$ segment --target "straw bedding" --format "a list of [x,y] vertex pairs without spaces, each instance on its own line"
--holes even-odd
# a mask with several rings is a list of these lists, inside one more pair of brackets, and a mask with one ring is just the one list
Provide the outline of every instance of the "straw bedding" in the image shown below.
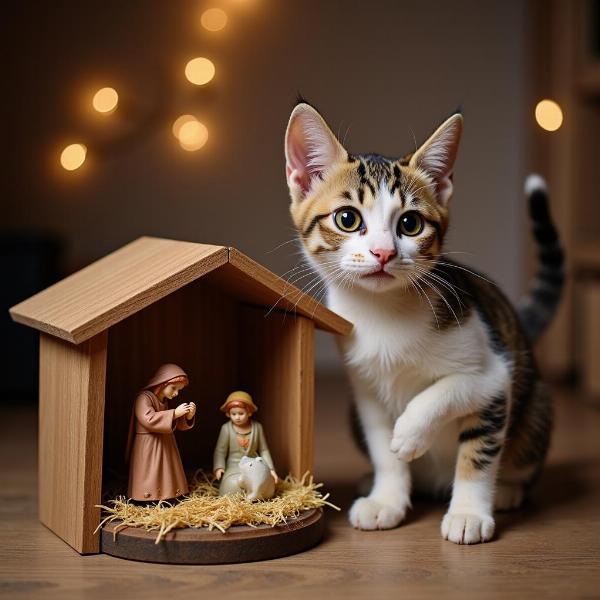
[[323,484],[315,484],[307,472],[301,480],[289,476],[277,483],[275,496],[270,500],[250,502],[241,494],[218,497],[218,487],[203,473],[198,471],[191,482],[189,495],[174,503],[163,501],[142,505],[134,503],[122,496],[108,502],[109,506],[101,505],[103,512],[103,519],[96,531],[106,524],[115,521],[121,521],[114,533],[126,527],[137,527],[157,532],[155,543],[159,543],[162,538],[173,529],[186,527],[216,529],[224,533],[230,527],[236,525],[246,525],[253,526],[264,525],[275,526],[285,524],[288,520],[298,516],[304,511],[325,506],[340,510],[328,501],[329,494],[323,495],[320,490]]

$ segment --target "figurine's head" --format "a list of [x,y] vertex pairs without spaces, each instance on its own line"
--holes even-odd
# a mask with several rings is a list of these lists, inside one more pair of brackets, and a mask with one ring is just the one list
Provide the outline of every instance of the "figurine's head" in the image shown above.
[[247,392],[237,391],[230,394],[225,402],[220,408],[235,425],[242,426],[248,423],[252,416],[259,408],[254,403],[251,396]]
[[246,425],[249,421],[251,417],[251,413],[244,406],[239,403],[233,403],[237,405],[230,408],[226,414],[234,424],[238,426],[242,426]]
[[179,391],[189,384],[189,378],[183,369],[177,365],[172,363],[167,363],[160,366],[150,380],[143,389],[150,390],[157,396],[166,398],[170,400],[178,395]]
[[179,391],[188,385],[188,379],[183,377],[179,377],[171,380],[159,387],[161,388],[158,393],[162,392],[162,396],[170,400],[178,396]]

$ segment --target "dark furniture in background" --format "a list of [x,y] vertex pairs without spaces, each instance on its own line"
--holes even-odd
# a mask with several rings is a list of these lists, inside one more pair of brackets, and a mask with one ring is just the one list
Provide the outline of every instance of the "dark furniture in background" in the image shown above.
[[8,311],[10,307],[54,283],[64,275],[61,271],[61,259],[64,245],[59,237],[48,233],[25,233],[12,232],[0,234],[0,372],[3,388],[0,397],[1,401],[20,404],[36,401],[38,386],[38,332],[20,326],[11,320]]

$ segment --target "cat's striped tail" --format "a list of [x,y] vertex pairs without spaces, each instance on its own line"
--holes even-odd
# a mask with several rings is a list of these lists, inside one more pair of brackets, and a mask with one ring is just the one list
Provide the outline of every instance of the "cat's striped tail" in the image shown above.
[[526,296],[521,299],[517,306],[517,311],[526,333],[532,342],[536,340],[549,324],[559,304],[565,277],[564,268],[564,253],[549,211],[548,193],[546,183],[541,176],[533,174],[527,177],[525,184],[525,192],[528,198],[529,206],[529,212],[532,223],[532,231],[538,246],[538,256],[539,266],[535,277]]

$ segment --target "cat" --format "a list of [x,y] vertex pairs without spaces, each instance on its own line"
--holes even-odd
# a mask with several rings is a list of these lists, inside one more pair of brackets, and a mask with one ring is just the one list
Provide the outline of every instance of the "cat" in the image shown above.
[[562,293],[564,256],[549,213],[546,186],[541,176],[529,176],[526,186],[534,234],[539,247],[540,268],[530,291],[516,310],[488,278],[448,258],[442,249],[449,222],[449,204],[453,189],[453,170],[463,126],[462,113],[451,114],[416,151],[395,160],[375,154],[349,154],[333,133],[317,110],[301,100],[291,114],[285,137],[286,175],[291,198],[291,213],[305,257],[326,284],[328,307],[353,323],[353,332],[339,343],[353,389],[354,402],[374,472],[371,492],[353,503],[348,516],[353,527],[365,530],[394,528],[402,522],[411,506],[411,490],[439,495],[452,489],[448,510],[441,523],[441,536],[458,544],[472,544],[491,540],[495,531],[494,509],[512,509],[521,505],[527,491],[540,472],[548,448],[552,423],[552,403],[540,378],[530,347],[550,321]]

